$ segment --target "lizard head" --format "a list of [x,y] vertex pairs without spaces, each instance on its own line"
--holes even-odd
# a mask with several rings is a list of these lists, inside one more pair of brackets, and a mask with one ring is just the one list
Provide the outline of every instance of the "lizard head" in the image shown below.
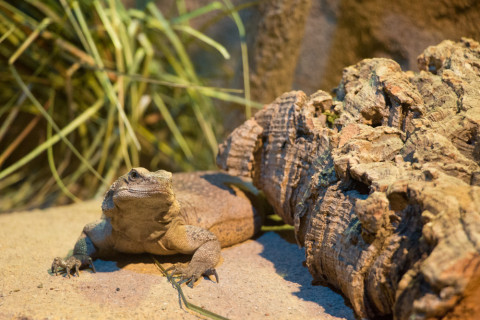
[[112,185],[105,195],[102,205],[102,209],[105,215],[110,217],[117,215],[121,212],[121,215],[128,215],[131,219],[134,216],[143,216],[148,219],[150,215],[156,215],[160,212],[168,211],[170,207],[175,201],[175,197],[172,186],[172,173],[162,170],[151,172],[144,168],[134,168],[126,174],[117,179]]

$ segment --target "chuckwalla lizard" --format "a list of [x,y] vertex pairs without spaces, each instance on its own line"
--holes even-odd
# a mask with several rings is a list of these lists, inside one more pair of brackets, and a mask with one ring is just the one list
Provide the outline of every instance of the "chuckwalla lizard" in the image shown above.
[[72,256],[66,260],[56,257],[52,265],[52,271],[56,274],[59,267],[66,268],[68,275],[73,267],[78,275],[78,267],[90,265],[94,269],[92,258],[107,257],[118,252],[125,253],[142,253],[146,252],[158,255],[169,255],[179,253],[193,255],[189,265],[175,264],[174,273],[181,275],[183,281],[192,284],[203,275],[217,275],[214,269],[220,258],[220,248],[232,245],[247,240],[260,230],[262,219],[262,203],[256,195],[256,189],[239,178],[216,172],[177,173],[173,174],[163,170],[152,172],[144,168],[135,168],[114,182],[106,193],[102,205],[103,214],[100,220],[86,225],[75,245]]

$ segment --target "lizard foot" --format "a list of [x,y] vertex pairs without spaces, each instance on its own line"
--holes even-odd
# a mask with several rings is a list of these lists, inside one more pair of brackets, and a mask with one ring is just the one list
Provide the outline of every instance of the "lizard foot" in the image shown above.
[[84,266],[91,267],[94,273],[96,272],[92,259],[86,255],[74,255],[65,260],[60,257],[56,257],[53,262],[51,268],[51,272],[58,276],[58,268],[63,268],[70,279],[71,270],[74,270],[74,274],[76,274],[79,278],[79,269]]
[[219,278],[215,268],[209,268],[204,265],[200,263],[188,264],[181,263],[177,263],[171,267],[166,270],[167,271],[173,270],[171,276],[180,275],[180,279],[177,283],[180,285],[186,282],[189,287],[193,287],[193,284],[202,276],[209,276],[214,275],[217,283],[219,282]]

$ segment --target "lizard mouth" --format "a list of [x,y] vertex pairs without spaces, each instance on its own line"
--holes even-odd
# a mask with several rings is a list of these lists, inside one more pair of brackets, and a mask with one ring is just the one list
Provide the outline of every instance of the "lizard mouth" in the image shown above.
[[169,192],[165,190],[157,189],[143,189],[133,188],[129,188],[124,190],[133,193],[152,194],[169,194]]
[[117,189],[117,193],[124,193],[126,192],[132,194],[152,195],[168,195],[172,193],[168,191],[169,190],[158,188],[140,188],[136,187],[138,188],[122,188],[118,190]]

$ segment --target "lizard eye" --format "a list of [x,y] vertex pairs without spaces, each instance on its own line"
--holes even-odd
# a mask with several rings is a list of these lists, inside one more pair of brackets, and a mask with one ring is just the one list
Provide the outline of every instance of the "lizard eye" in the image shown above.
[[135,170],[133,168],[130,173],[130,176],[132,179],[136,179],[140,177],[139,173]]

